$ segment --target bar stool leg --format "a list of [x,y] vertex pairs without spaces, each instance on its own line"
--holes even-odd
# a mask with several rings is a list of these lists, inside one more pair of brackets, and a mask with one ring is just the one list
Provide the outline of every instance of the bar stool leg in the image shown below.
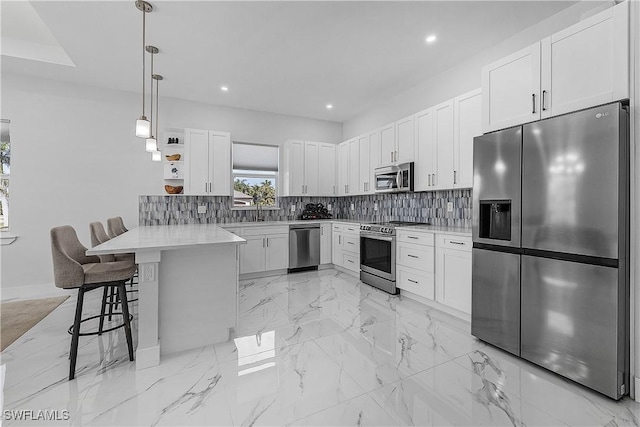
[[132,339],[130,323],[130,319],[126,291],[125,282],[121,282],[118,286],[118,294],[122,308],[125,326],[125,332],[128,348],[130,361],[134,361],[134,356]]
[[84,293],[84,288],[81,286],[78,291],[78,296],[73,330],[70,355],[71,356],[69,380],[73,380],[75,376],[75,371],[77,355],[80,329],[82,312]]
[[107,298],[109,286],[105,286],[104,288],[102,302],[100,318],[99,325],[99,331],[98,335],[102,335],[106,306],[107,302]]

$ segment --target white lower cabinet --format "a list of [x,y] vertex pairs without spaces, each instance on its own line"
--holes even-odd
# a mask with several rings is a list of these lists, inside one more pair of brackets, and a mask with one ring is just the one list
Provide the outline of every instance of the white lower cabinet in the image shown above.
[[321,223],[320,226],[320,264],[328,264],[332,263],[332,223]]
[[417,232],[402,230],[397,230],[396,257],[396,286],[401,289],[432,300],[434,299],[434,240],[433,233]]
[[288,268],[289,256],[289,230],[288,226],[281,227],[277,226],[261,227],[257,226],[255,227],[245,227],[240,230],[240,236],[247,240],[246,244],[240,246],[240,273],[243,274],[285,269]]
[[359,224],[334,224],[332,226],[332,263],[336,265],[356,273],[360,273],[360,258],[359,235]]
[[436,301],[467,314],[471,314],[471,289],[472,267],[472,237],[441,234],[437,234],[436,245]]

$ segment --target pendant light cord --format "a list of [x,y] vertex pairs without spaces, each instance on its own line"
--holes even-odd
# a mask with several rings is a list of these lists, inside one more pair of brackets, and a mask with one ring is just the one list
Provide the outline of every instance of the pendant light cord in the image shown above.
[[142,98],[142,116],[145,117],[145,86],[146,82],[145,75],[146,70],[145,66],[146,60],[145,56],[146,36],[145,38],[146,30],[146,12],[143,5],[142,11],[143,15],[142,45],[143,49],[142,48],[143,56],[143,82],[142,87],[143,85]]
[[151,96],[150,103],[150,132],[152,138],[153,136],[153,84],[154,62],[154,54],[152,50],[151,55],[151,69],[150,90],[150,98]]
[[159,136],[158,130],[159,112],[159,79],[156,79],[156,119],[155,123],[156,129],[156,141],[158,140]]

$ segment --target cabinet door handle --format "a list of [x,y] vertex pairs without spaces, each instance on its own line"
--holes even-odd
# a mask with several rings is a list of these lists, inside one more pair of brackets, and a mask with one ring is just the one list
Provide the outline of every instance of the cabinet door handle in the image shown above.
[[347,261],[353,264],[354,264],[354,261],[349,259]]
[[333,191],[332,189],[334,195],[335,193],[335,184],[333,187]]
[[205,191],[203,192],[207,193],[207,187],[208,185],[206,181],[205,184]]
[[456,184],[456,180],[457,176],[456,176],[457,174],[455,170],[454,169],[453,178],[453,183]]
[[407,279],[408,281],[415,284],[419,284],[420,283],[416,281],[411,279]]
[[533,93],[532,96],[532,114],[535,114],[536,113],[535,106],[535,93]]
[[304,194],[304,185],[301,185],[301,193]]
[[268,249],[269,245],[269,239],[267,236],[266,241],[266,246]]
[[431,186],[431,174],[429,174],[428,177],[428,186]]
[[393,150],[392,152],[391,150],[390,155],[391,162],[393,162]]
[[353,245],[355,244],[352,242],[347,242],[348,244]]
[[339,246],[341,243],[341,235],[339,235]]
[[546,111],[546,90],[543,90],[542,93],[542,111]]
[[436,184],[436,174],[432,174],[432,185],[435,186]]
[[408,239],[417,239],[415,240],[419,239],[418,237],[414,236],[407,236]]
[[464,247],[465,243],[464,242],[460,242],[452,241],[450,239],[449,243],[452,244],[459,245],[463,245]]
[[265,240],[264,236],[262,240],[263,244],[263,248],[266,247]]
[[419,257],[414,255],[409,254],[408,257],[412,258],[419,259]]
[[394,153],[394,160],[397,161],[398,161],[398,154],[396,150]]
[[211,194],[212,190],[212,183],[209,183],[209,191]]

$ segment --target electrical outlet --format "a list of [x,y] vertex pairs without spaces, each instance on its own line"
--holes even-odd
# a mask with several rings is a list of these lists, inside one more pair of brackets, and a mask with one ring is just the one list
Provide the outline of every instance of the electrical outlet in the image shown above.
[[330,213],[332,210],[332,204],[329,203],[327,206],[327,209]]
[[378,211],[378,204],[376,201],[374,204],[374,211]]
[[295,209],[295,204],[291,204],[291,212],[294,213],[295,213],[296,207]]
[[198,205],[197,210],[198,214],[205,214],[207,211],[206,205]]
[[354,203],[351,203],[351,207],[350,205],[351,211],[353,211],[355,210],[355,206]]
[[453,202],[448,202],[447,205],[447,212],[452,213],[454,209]]

